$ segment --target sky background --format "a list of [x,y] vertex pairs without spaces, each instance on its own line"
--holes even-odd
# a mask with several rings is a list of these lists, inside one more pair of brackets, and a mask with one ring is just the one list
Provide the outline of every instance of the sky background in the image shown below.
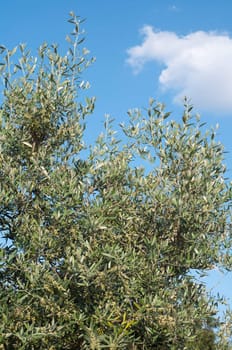
[[[97,134],[101,130],[105,114],[110,114],[117,124],[127,121],[127,110],[133,108],[147,108],[150,96],[164,103],[168,111],[172,111],[172,117],[176,118],[181,115],[183,110],[182,103],[184,95],[190,98],[196,113],[200,113],[202,120],[210,126],[221,125],[217,137],[225,146],[228,177],[232,179],[232,139],[231,135],[232,125],[232,24],[231,19],[232,1],[228,0],[179,0],[174,1],[164,0],[42,0],[38,1],[20,0],[3,0],[1,4],[0,43],[11,49],[19,43],[26,43],[35,55],[36,49],[42,42],[57,43],[66,49],[65,36],[72,30],[67,21],[69,12],[73,11],[87,20],[83,24],[86,38],[85,45],[97,60],[86,72],[83,78],[89,80],[91,84],[88,96],[96,96],[97,100],[94,114],[89,121],[88,138],[94,140]],[[231,299],[232,274],[224,275],[216,270],[207,280],[208,289],[213,288],[214,293],[219,292]]]

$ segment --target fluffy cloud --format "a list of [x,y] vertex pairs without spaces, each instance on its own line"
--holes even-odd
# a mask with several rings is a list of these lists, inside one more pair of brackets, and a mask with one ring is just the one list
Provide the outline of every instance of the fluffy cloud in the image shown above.
[[170,89],[174,94],[174,99],[177,103],[185,96],[190,98],[195,106],[204,110],[228,113],[232,113],[232,39],[226,34],[221,34],[214,32],[197,31],[185,36],[179,36],[173,32],[163,31],[156,31],[150,26],[145,26],[142,30],[143,40],[142,44],[128,49],[128,57],[127,62],[133,67],[134,71],[138,73],[148,61],[160,62],[163,68],[160,73],[159,78],[160,85],[165,91]]

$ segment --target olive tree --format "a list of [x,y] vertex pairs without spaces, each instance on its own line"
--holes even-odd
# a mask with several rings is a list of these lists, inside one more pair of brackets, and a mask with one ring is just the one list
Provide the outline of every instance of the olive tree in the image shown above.
[[121,137],[115,132],[110,118],[106,118],[104,130],[92,144],[86,145],[83,140],[87,116],[94,111],[95,98],[86,97],[87,82],[81,79],[83,71],[91,62],[82,43],[81,20],[72,13],[70,20],[74,29],[67,38],[70,48],[66,55],[61,54],[58,45],[41,44],[36,59],[23,44],[12,50],[1,47],[2,60],[0,65],[3,88],[0,116],[0,213],[1,253],[0,282],[1,286],[0,325],[0,349],[30,350],[47,349],[173,349],[230,349],[230,313],[225,321],[217,320],[217,307],[219,300],[207,293],[204,283],[197,278],[197,274],[214,268],[231,269],[231,238],[230,225],[231,185],[225,177],[224,152],[223,145],[215,140],[215,130],[208,130],[193,114],[186,100],[182,119],[172,120],[163,105],[151,99],[147,110],[128,111],[128,121],[121,125]]

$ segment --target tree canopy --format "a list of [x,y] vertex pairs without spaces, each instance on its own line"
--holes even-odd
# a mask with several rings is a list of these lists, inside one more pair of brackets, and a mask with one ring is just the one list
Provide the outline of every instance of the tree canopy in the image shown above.
[[84,97],[89,84],[82,79],[82,72],[92,62],[82,44],[81,20],[72,13],[70,19],[74,31],[67,38],[70,48],[66,55],[61,54],[58,45],[41,44],[36,59],[23,44],[12,50],[1,46],[1,75],[4,86],[0,114],[0,226],[1,238],[0,295],[0,349],[34,350],[41,349],[57,350],[92,349],[156,349],[160,350],[201,349],[231,349],[230,311],[224,321],[217,318],[219,300],[209,294],[197,274],[216,268],[231,269],[231,184],[226,177],[223,145],[215,139],[215,129],[207,130],[198,117],[193,115],[192,108],[185,99],[183,116],[173,120],[163,105],[150,98],[147,110],[128,111],[128,121],[121,128],[121,134],[114,131],[113,120],[105,118],[105,129],[92,144],[85,144],[83,139],[86,128],[86,117],[94,112],[95,98]]

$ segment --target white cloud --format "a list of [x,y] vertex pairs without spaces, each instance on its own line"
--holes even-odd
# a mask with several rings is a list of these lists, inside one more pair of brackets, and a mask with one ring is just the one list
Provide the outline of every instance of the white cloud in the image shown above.
[[179,36],[173,32],[163,31],[156,31],[150,26],[145,26],[142,30],[143,40],[142,44],[128,49],[128,57],[127,61],[133,68],[136,73],[140,72],[147,61],[153,61],[161,63],[163,66],[159,76],[159,82],[162,89],[174,92],[174,101],[179,102],[185,96],[191,99],[193,103],[196,107],[204,110],[213,111],[224,113],[232,113],[232,39],[226,34],[220,34],[216,32],[211,32],[197,31],[185,36]]
[[179,9],[176,5],[172,4],[174,5],[169,5],[168,10],[174,12],[179,12]]

